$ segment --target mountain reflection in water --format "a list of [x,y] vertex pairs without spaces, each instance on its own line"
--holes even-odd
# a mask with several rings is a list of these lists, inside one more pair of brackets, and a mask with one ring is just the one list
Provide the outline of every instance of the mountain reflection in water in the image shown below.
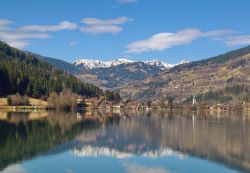
[[119,112],[115,113],[102,111],[95,111],[82,113],[72,112],[47,112],[43,111],[34,113],[24,112],[0,112],[0,170],[3,170],[10,165],[42,156],[55,155],[68,151],[73,155],[77,157],[96,157],[103,156],[112,157],[120,159],[131,157],[135,157],[156,158],[174,155],[180,158],[184,158],[188,155],[212,161],[221,164],[226,165],[227,167],[243,171],[250,171],[250,116],[241,112],[235,113],[187,112]]

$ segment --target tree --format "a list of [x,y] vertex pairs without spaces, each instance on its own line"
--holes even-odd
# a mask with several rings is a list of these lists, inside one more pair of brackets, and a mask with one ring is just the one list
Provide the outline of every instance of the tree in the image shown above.
[[7,105],[10,105],[8,106],[12,105],[12,101],[10,96],[8,96],[7,99]]
[[120,94],[118,93],[120,92],[115,91],[117,92],[113,92],[113,100],[118,103],[119,101],[120,103],[121,98]]
[[105,96],[107,100],[113,101],[118,103],[119,101],[120,103],[121,97],[118,91],[112,91],[106,90],[105,92]]
[[57,107],[57,102],[58,96],[56,92],[52,92],[51,94],[50,92],[50,95],[47,100],[48,102],[49,107]]
[[151,101],[147,101],[146,104],[149,109],[151,106]]
[[66,88],[62,90],[63,91],[59,93],[61,94],[58,94],[54,92],[51,93],[47,101],[48,101],[49,107],[62,108],[72,108],[72,109],[76,108],[77,102],[77,94],[74,93],[69,89]]
[[166,107],[165,101],[162,99],[160,103],[160,107],[161,109],[165,109]]
[[[29,100],[27,95],[23,96],[18,93],[16,93],[16,94],[11,96],[10,98],[11,102],[11,105],[19,106],[24,105],[29,105]],[[7,97],[7,101],[8,103],[8,99]]]
[[24,102],[24,105],[29,105],[30,104],[29,99],[27,95],[26,94],[23,98]]
[[107,90],[105,92],[105,96],[107,100],[113,100],[114,99],[113,94],[111,91]]
[[174,105],[173,103],[173,99],[174,98],[171,97],[167,98],[168,103],[167,106],[169,109],[173,109]]

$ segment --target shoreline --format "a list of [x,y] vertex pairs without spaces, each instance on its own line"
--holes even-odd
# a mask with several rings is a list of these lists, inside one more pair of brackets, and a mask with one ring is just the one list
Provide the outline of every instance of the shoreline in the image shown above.
[[[79,109],[71,109],[76,111],[87,110],[101,110],[99,109],[106,110],[128,110],[147,111],[157,110],[162,111],[174,111],[187,110],[196,112],[201,111],[207,111],[226,112],[245,111],[250,111],[250,108],[243,108],[245,107],[239,108],[232,108],[230,109],[210,107],[197,107],[195,108],[191,106],[192,107],[186,107],[185,105],[185,107],[169,109],[170,108],[162,108],[158,107],[148,108],[142,107],[138,108],[130,107],[124,107],[120,108],[114,107],[105,107],[107,108],[99,107],[83,107]],[[14,111],[19,110],[65,110],[63,109],[59,109],[54,107],[40,106],[2,106],[4,105],[0,106],[0,110]]]
[[0,110],[29,110],[44,109],[50,109],[48,107],[40,106],[0,106]]

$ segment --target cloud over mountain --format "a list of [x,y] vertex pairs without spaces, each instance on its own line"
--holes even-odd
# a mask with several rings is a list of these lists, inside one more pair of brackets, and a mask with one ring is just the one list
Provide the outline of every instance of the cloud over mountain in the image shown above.
[[174,33],[170,32],[166,32],[158,33],[148,38],[136,41],[127,45],[125,53],[140,53],[154,51],[163,51],[167,49],[171,48],[175,46],[185,45],[189,44],[198,39],[205,38],[213,39],[213,40],[217,41],[221,41],[227,45],[233,45],[250,44],[250,40],[248,35],[243,35],[240,37],[237,36],[238,32],[233,30],[228,29],[214,30],[204,32],[198,29],[194,28],[190,28],[188,29],[180,30]]
[[123,16],[125,17],[121,17],[112,19],[108,19],[104,20],[96,18],[85,18],[81,20],[81,24],[82,23],[85,25],[79,29],[83,32],[94,34],[98,34],[107,33],[115,34],[120,32],[124,29],[119,25],[121,25],[131,20],[131,19],[127,18],[129,17]]

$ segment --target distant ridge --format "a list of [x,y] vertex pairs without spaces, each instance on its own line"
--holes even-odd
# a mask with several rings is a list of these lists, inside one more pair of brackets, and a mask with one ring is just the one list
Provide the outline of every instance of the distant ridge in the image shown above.
[[[76,60],[73,64],[86,72],[77,75],[78,78],[87,83],[91,83],[104,89],[108,89],[115,90],[123,87],[127,85],[133,84],[145,79],[159,74],[175,66],[175,65],[166,63],[159,60],[141,61],[135,61],[123,58],[122,58],[111,61],[104,61],[92,59],[82,59]],[[186,62],[181,62],[184,63]]]
[[133,63],[140,62],[150,65],[158,66],[163,69],[163,70],[168,69],[176,65],[172,64],[169,64],[159,60],[141,61],[135,61],[124,58],[120,58],[110,61],[104,61],[93,59],[79,59],[73,62],[73,64],[77,66],[82,67],[89,69],[98,68],[106,68],[123,64],[129,64]]
[[198,61],[195,61],[178,65],[163,72],[158,75],[146,78],[146,79],[131,85],[123,87],[120,91],[123,96],[140,100],[159,100],[171,97],[178,102],[190,102],[195,94],[195,96],[199,102],[224,103],[232,102],[233,103],[250,100],[250,45],[233,51],[210,58]]

